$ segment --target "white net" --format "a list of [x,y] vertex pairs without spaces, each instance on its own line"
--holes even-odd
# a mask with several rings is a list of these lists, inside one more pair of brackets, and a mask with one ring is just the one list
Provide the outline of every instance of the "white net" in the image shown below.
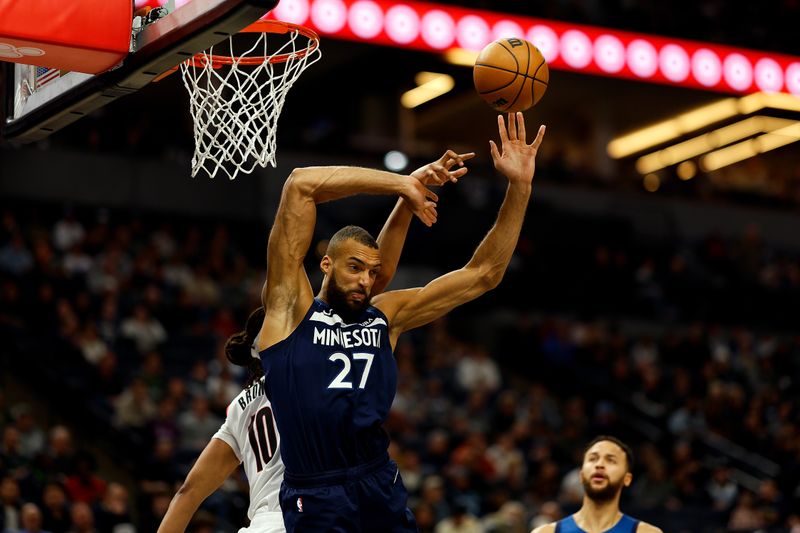
[[[193,118],[195,149],[192,161],[192,178],[204,169],[212,179],[221,170],[232,180],[239,172],[250,173],[258,166],[264,168],[268,164],[275,167],[277,124],[287,94],[302,72],[322,56],[316,42],[310,51],[310,40],[295,30],[283,36],[267,33],[250,33],[255,42],[243,52],[234,50],[233,37],[196,57],[194,61],[181,64],[182,79],[190,97],[190,110]],[[267,53],[268,41],[284,39],[276,51]],[[223,56],[214,55],[214,48],[224,48]],[[220,65],[220,58],[231,58],[228,64]]]

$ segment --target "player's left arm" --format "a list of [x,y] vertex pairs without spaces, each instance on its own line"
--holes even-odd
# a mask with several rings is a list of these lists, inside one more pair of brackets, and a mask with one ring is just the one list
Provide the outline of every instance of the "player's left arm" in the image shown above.
[[[393,278],[397,268],[413,213],[405,199],[401,197],[384,225],[377,239],[381,253],[382,265],[372,289],[372,295],[380,294],[389,284]],[[437,185],[443,185],[449,182],[455,183],[469,170],[464,166],[464,162],[474,157],[474,152],[459,154],[449,149],[438,159],[415,170],[411,175],[426,186]],[[455,165],[459,166],[455,170],[451,170]]]
[[645,522],[640,522],[637,528],[637,533],[664,533],[661,529]]
[[216,438],[212,438],[203,451],[191,469],[185,481],[173,498],[159,528],[157,533],[183,533],[202,502],[222,485],[227,478],[232,474],[240,463],[232,448],[225,442]]
[[508,115],[509,127],[507,131],[502,115],[498,121],[502,150],[501,154],[494,143],[490,141],[493,160],[496,168],[508,178],[507,192],[495,223],[478,247],[469,262],[462,268],[435,279],[424,287],[399,291],[391,291],[373,298],[373,305],[386,314],[390,324],[390,339],[393,346],[402,332],[424,325],[444,315],[454,308],[478,297],[499,284],[512,257],[521,229],[531,192],[533,176],[535,172],[535,157],[544,136],[545,128],[541,126],[535,139],[531,144],[527,144],[523,117],[521,113]]

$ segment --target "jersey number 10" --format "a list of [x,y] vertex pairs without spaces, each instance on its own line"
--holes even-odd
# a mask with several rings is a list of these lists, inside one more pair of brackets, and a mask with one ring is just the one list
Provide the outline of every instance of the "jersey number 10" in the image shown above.
[[261,472],[266,464],[271,460],[277,449],[277,437],[272,414],[270,407],[264,407],[251,417],[250,423],[248,429],[249,441],[256,460],[257,467],[257,471]]

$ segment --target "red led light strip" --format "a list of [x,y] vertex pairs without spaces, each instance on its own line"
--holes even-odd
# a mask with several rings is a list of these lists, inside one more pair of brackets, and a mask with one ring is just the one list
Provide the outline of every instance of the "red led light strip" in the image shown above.
[[[540,49],[552,68],[738,94],[757,92],[782,92],[800,95],[800,57],[662,37],[534,18],[416,1],[399,2],[384,0],[281,0],[278,6],[266,17],[309,26],[321,34],[343,39],[436,52],[457,48],[478,51],[491,41],[503,37],[524,37]],[[162,3],[166,0],[136,0],[137,5]],[[190,0],[177,0],[179,6]]]
[[534,43],[542,52],[552,68],[739,94],[762,91],[800,94],[800,58],[785,55],[560,22],[422,2],[396,2],[380,0],[283,0],[269,16],[312,27],[322,34],[344,39],[438,52],[455,47],[477,51],[490,42],[500,37],[524,37]]

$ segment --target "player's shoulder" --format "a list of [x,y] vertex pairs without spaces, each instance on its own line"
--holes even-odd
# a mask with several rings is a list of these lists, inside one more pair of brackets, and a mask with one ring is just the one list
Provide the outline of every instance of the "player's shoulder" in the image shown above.
[[537,527],[530,533],[554,533],[556,529],[556,522],[551,523],[547,524]]
[[636,533],[663,533],[661,529],[648,523],[644,522],[640,522],[637,528]]

